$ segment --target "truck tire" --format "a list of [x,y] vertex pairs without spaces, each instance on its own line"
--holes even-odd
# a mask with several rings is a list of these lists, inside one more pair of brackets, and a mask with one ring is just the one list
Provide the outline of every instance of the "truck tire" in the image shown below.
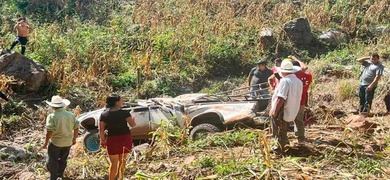
[[204,123],[196,126],[191,130],[190,134],[190,138],[192,138],[194,140],[200,139],[203,135],[203,137],[208,134],[211,133],[220,132],[221,130],[216,126],[212,124]]
[[87,131],[87,132],[84,137],[83,142],[84,144],[84,148],[87,153],[95,153],[100,151],[100,139],[97,131]]

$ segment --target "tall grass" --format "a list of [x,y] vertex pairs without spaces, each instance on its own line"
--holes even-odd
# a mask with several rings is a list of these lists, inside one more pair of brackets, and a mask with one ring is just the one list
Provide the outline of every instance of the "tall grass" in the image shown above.
[[[12,28],[16,13],[27,17],[34,26],[27,49],[27,56],[44,64],[49,70],[51,75],[50,82],[60,93],[65,94],[76,88],[91,88],[101,92],[95,97],[101,97],[111,89],[112,83],[120,81],[122,75],[128,72],[136,74],[134,78],[138,81],[129,81],[132,92],[134,87],[142,87],[147,84],[157,84],[156,89],[149,92],[145,89],[137,88],[141,97],[149,97],[163,94],[176,95],[182,93],[183,87],[188,87],[186,91],[199,91],[207,84],[205,80],[217,77],[238,76],[245,76],[256,60],[262,57],[267,59],[294,53],[306,60],[322,54],[315,49],[299,48],[290,43],[283,30],[283,24],[295,18],[307,17],[314,34],[331,29],[338,29],[348,34],[353,44],[344,46],[338,49],[359,49],[349,53],[359,56],[372,51],[388,52],[389,35],[372,39],[371,33],[376,26],[389,23],[390,15],[386,12],[387,0],[380,0],[373,4],[368,1],[351,2],[330,0],[319,2],[313,0],[280,2],[271,0],[258,1],[204,0],[158,1],[146,0],[129,2],[121,1],[92,1],[88,4],[81,2],[75,4],[69,1],[54,1],[47,4],[40,4],[45,0],[38,0],[24,5],[22,0],[6,1],[0,10],[4,15],[1,20],[0,45],[6,48],[12,40]],[[275,42],[267,47],[260,43],[259,31],[265,27],[273,29]],[[63,11],[54,11],[57,15],[53,17],[40,16],[48,13],[44,6],[62,7]]]

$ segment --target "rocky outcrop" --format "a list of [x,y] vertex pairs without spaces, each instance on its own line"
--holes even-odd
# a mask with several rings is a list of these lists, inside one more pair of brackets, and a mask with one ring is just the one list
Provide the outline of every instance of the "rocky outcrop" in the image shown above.
[[310,25],[308,20],[305,18],[297,18],[299,19],[295,19],[289,22],[284,25],[284,30],[287,34],[287,35],[292,42],[297,45],[309,45],[313,41],[314,37],[311,31]]
[[384,35],[390,34],[390,26],[380,26],[376,27],[372,30],[374,35],[378,37]]
[[0,74],[4,74],[7,76],[12,76],[18,80],[22,81],[24,86],[27,91],[34,92],[38,91],[41,86],[47,79],[47,72],[43,66],[14,51],[0,50]]
[[29,156],[30,158],[30,154],[29,154],[25,151],[22,149],[14,147],[1,147],[0,150],[0,158],[2,159],[14,161],[21,160],[26,160]]
[[269,47],[270,46],[274,43],[274,37],[272,29],[268,28],[264,28],[260,30],[259,37],[261,46],[265,47]]
[[332,46],[337,46],[344,43],[347,43],[347,35],[339,31],[329,31],[325,32],[317,38],[320,40]]

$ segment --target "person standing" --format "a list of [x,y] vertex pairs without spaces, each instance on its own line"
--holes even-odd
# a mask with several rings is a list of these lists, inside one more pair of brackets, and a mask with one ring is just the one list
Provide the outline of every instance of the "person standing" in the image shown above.
[[268,83],[270,88],[272,89],[270,90],[274,90],[274,89],[277,85],[279,82],[279,80],[277,79],[272,79],[275,81],[270,82],[270,79],[269,78],[270,78],[275,75],[276,72],[277,74],[278,68],[279,67],[280,67],[282,60],[283,59],[277,58],[274,60],[275,66],[271,68],[273,69],[271,69],[273,73],[273,75],[272,75],[268,78]]
[[251,98],[255,98],[259,95],[264,98],[265,98],[270,95],[269,94],[268,90],[260,90],[265,88],[269,85],[267,83],[268,77],[269,77],[273,74],[271,70],[267,68],[265,60],[259,60],[257,63],[256,61],[257,67],[252,68],[248,76],[248,81],[250,88],[250,96]]
[[47,149],[48,155],[47,164],[47,168],[50,173],[50,180],[55,180],[63,177],[65,169],[67,165],[67,160],[71,146],[76,143],[76,139],[78,135],[78,122],[73,114],[64,108],[69,105],[70,101],[59,96],[56,95],[52,97],[50,102],[46,100],[46,103],[55,111],[48,115],[46,119],[46,132],[45,141],[43,147],[45,149]]
[[359,112],[368,113],[369,113],[372,107],[372,103],[374,96],[375,90],[380,79],[383,73],[383,69],[384,69],[383,65],[379,62],[379,55],[376,53],[374,53],[370,56],[360,58],[356,60],[364,66],[360,79],[359,92],[360,104],[359,108]]
[[281,65],[282,59],[278,58],[277,57],[274,61],[274,65],[275,63],[274,67],[271,68],[271,69],[273,73],[277,73],[278,67],[282,66]]
[[298,113],[294,121],[295,126],[294,130],[299,144],[303,144],[305,141],[305,124],[304,120],[305,116],[305,107],[307,106],[308,102],[308,91],[310,86],[312,82],[312,77],[311,73],[307,71],[307,67],[303,62],[296,58],[296,57],[292,56],[293,62],[292,60],[293,65],[301,68],[302,69],[294,74],[302,81],[303,86],[300,104]]
[[[99,134],[101,142],[101,146],[107,149],[107,153],[109,157],[110,162],[109,173],[109,180],[114,180],[115,178],[122,179],[124,174],[125,165],[128,154],[132,148],[132,139],[131,132],[129,126],[132,127],[136,126],[135,117],[131,115],[129,111],[122,109],[123,103],[122,99],[119,95],[111,94],[106,99],[106,110],[102,113],[100,117],[99,130]],[[107,130],[107,136],[106,138],[105,130]]]
[[14,27],[17,33],[17,36],[15,40],[11,45],[10,50],[12,50],[19,42],[21,45],[21,54],[24,55],[25,53],[26,47],[28,40],[28,34],[32,27],[25,18],[20,18],[19,17],[18,22]]
[[276,89],[272,97],[271,108],[270,112],[271,116],[271,125],[273,137],[278,141],[279,145],[272,148],[272,152],[279,154],[283,152],[286,144],[288,143],[287,130],[288,132],[288,122],[294,121],[297,115],[299,110],[302,92],[303,85],[301,80],[296,77],[295,73],[301,69],[299,67],[293,66],[292,62],[288,60],[282,61],[280,69],[278,71],[283,78],[281,78],[279,84]]

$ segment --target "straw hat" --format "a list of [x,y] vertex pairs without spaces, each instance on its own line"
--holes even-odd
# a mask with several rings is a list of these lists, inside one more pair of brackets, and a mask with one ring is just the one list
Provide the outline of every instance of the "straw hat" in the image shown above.
[[46,101],[47,104],[52,107],[64,107],[69,105],[70,103],[70,101],[66,99],[64,99],[57,95],[56,95],[52,97],[50,102],[48,101]]

